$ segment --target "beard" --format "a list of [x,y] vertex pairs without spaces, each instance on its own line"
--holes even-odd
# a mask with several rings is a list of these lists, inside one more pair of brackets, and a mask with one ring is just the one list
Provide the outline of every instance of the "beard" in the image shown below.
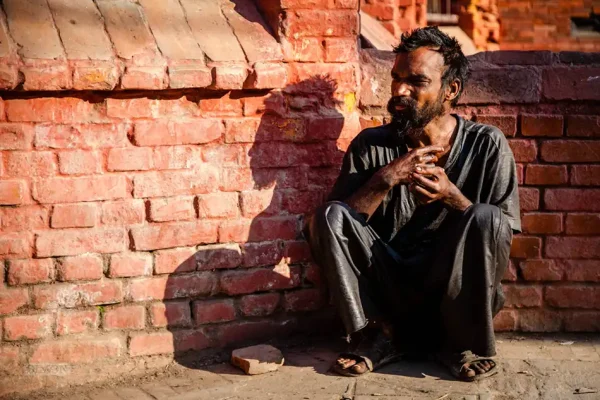
[[[392,118],[391,124],[398,136],[410,135],[416,137],[421,135],[425,126],[431,122],[435,118],[444,113],[443,94],[441,90],[436,101],[426,103],[423,107],[419,107],[414,99],[397,96],[390,98],[387,106],[387,110],[390,114]],[[403,110],[397,110],[395,107],[399,105],[405,107]]]

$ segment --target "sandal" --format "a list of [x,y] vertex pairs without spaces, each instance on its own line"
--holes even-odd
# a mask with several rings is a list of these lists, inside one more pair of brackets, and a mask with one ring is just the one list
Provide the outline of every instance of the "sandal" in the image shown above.
[[[470,382],[477,381],[488,377],[498,373],[497,363],[491,357],[481,357],[476,355],[470,351],[465,351],[461,353],[443,354],[438,355],[438,361],[448,368],[453,376],[458,379],[463,381]],[[493,363],[493,366],[487,371],[480,374],[471,367],[474,363],[484,361]],[[472,377],[468,377],[462,374],[467,369],[472,369],[477,373]]]
[[380,332],[374,340],[363,340],[355,351],[341,353],[338,358],[342,357],[354,359],[358,362],[362,361],[367,365],[367,370],[362,373],[358,373],[351,370],[352,366],[344,369],[337,361],[332,366],[330,370],[340,375],[352,377],[360,376],[373,371],[383,366],[396,361],[400,359],[402,355],[395,347],[392,340]]

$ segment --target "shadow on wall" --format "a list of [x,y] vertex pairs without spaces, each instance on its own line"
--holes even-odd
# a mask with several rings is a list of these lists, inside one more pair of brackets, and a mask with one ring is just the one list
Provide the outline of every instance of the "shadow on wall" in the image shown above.
[[336,109],[341,103],[333,97],[337,88],[336,82],[328,77],[315,77],[284,88],[282,92],[271,92],[264,102],[264,111],[259,118],[245,118],[226,121],[226,144],[215,147],[214,151],[222,152],[226,148],[226,159],[220,158],[217,166],[221,172],[221,193],[198,196],[197,207],[200,219],[220,218],[219,244],[200,245],[193,256],[176,254],[177,250],[165,250],[161,256],[182,260],[168,279],[164,296],[164,311],[167,327],[172,333],[175,358],[180,364],[195,368],[197,363],[184,352],[262,341],[300,331],[328,331],[334,326],[330,308],[325,308],[328,296],[316,265],[310,262],[310,251],[301,234],[304,216],[322,203],[337,174],[343,155],[336,144],[344,125],[344,116]]

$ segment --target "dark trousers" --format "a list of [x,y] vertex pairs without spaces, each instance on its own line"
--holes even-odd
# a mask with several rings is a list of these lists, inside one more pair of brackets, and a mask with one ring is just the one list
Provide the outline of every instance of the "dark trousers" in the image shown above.
[[334,301],[348,335],[365,328],[370,318],[383,318],[393,324],[400,346],[408,350],[425,350],[459,352],[470,350],[481,356],[492,356],[496,354],[492,319],[503,306],[504,298],[500,282],[508,264],[512,231],[506,218],[498,207],[485,204],[475,204],[460,215],[455,215],[454,222],[423,252],[407,256],[397,252],[384,242],[359,214],[342,202],[328,202],[317,210],[308,227],[309,241],[314,258],[324,271]]

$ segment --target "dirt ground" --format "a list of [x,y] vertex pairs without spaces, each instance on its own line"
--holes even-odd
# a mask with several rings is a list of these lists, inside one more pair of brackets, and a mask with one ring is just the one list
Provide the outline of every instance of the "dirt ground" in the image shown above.
[[520,336],[512,334],[498,336],[498,359],[500,370],[498,374],[478,383],[466,383],[457,381],[436,363],[424,361],[401,361],[359,378],[348,378],[331,374],[327,371],[341,349],[341,343],[320,339],[280,347],[285,355],[285,365],[276,372],[255,376],[247,376],[226,362],[184,367],[176,361],[154,374],[139,378],[106,383],[99,385],[72,387],[50,392],[42,391],[10,399],[52,400],[226,400],[306,399],[325,400],[398,400],[402,399],[457,400],[510,400],[546,399],[551,400],[572,399],[585,400],[600,399],[600,335],[564,335]]

